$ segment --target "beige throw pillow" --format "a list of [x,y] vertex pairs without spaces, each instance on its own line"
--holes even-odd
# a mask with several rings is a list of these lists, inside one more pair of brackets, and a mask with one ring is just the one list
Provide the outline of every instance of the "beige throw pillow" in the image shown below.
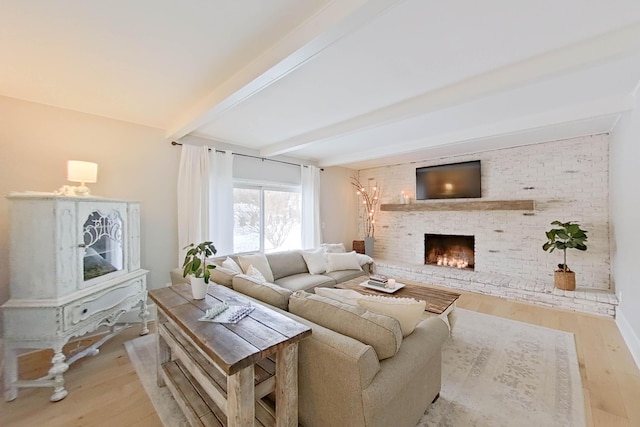
[[228,257],[221,263],[222,267],[223,267],[236,272],[237,273],[241,273],[243,272],[241,268],[232,258]]
[[399,321],[403,337],[406,337],[414,331],[416,325],[420,322],[426,306],[426,302],[416,300],[412,298],[401,298],[367,295],[357,300],[358,305],[371,311],[392,317]]
[[310,274],[321,274],[327,271],[327,264],[324,251],[322,249],[318,249],[313,251],[302,251],[301,253],[307,266],[307,268]]
[[327,267],[326,271],[328,272],[346,270],[358,270],[362,271],[356,252],[353,251],[348,253],[327,253]]
[[271,268],[265,255],[261,253],[257,253],[255,254],[238,256],[238,260],[241,267],[244,273],[247,274],[250,265],[252,265],[260,271],[260,272],[268,282],[274,282],[274,277]]
[[346,251],[345,247],[343,243],[337,243],[333,244],[329,243],[325,243],[321,245],[321,249],[326,253],[345,253]]
[[331,299],[301,291],[297,291],[289,298],[289,311],[312,322],[372,346],[380,360],[392,357],[397,353],[402,342],[402,332],[398,321],[388,316],[372,312],[363,308],[342,303]]
[[338,301],[343,303],[355,306],[359,305],[358,304],[358,300],[364,296],[364,295],[356,291],[348,289],[341,289],[321,287],[316,287],[314,291],[316,295],[318,295]]
[[246,274],[251,277],[259,281],[260,282],[266,282],[266,279],[259,270],[252,265],[250,265],[248,269]]

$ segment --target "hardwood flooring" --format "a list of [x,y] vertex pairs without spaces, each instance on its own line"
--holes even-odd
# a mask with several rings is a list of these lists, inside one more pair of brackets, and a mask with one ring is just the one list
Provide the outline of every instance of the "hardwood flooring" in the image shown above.
[[[20,389],[18,398],[12,402],[0,401],[0,426],[48,426],[119,426],[153,427],[161,425],[127,355],[123,343],[138,336],[139,327],[133,326],[102,346],[99,356],[84,358],[73,365],[65,377],[69,395],[62,401],[55,403],[49,402],[50,388]],[[588,426],[640,426],[640,373],[613,320],[594,316],[546,308],[473,293],[462,293],[458,307],[574,333],[584,393]],[[45,374],[49,367],[50,352],[42,351],[21,357],[20,367],[22,378],[36,378]]]

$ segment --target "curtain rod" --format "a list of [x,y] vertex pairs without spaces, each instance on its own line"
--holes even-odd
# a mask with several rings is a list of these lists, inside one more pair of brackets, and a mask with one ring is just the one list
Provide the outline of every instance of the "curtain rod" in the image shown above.
[[[308,165],[304,165],[290,162],[272,159],[256,156],[245,154],[232,152],[233,155],[257,159],[264,161],[268,161],[281,163],[296,166],[308,167]],[[183,144],[172,140],[171,145],[176,146],[182,146]],[[223,150],[215,149],[215,151],[221,153],[226,152]],[[209,148],[209,152],[213,149]],[[322,168],[319,170],[324,171]]]

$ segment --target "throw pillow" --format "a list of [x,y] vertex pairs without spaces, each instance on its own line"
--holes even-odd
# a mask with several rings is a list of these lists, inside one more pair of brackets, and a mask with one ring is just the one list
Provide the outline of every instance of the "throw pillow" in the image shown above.
[[325,297],[347,304],[355,306],[359,305],[358,304],[358,300],[364,296],[364,295],[356,291],[348,289],[341,289],[321,287],[315,287],[315,294]]
[[250,265],[252,265],[259,270],[268,282],[274,282],[274,277],[267,259],[263,253],[257,253],[255,254],[238,256],[238,260],[241,267],[244,273],[246,274]]
[[232,259],[232,258],[228,257],[222,262],[222,267],[223,267],[236,272],[237,273],[241,273],[243,272],[239,265]]
[[337,271],[344,270],[358,270],[363,271],[358,260],[356,252],[353,251],[348,253],[327,253],[327,272]]
[[233,280],[233,289],[241,293],[273,306],[284,310],[288,309],[289,298],[292,293],[292,291],[271,283],[265,281],[261,282],[254,278],[243,274],[237,274]]
[[289,311],[314,323],[355,339],[365,344],[372,346],[380,360],[395,356],[402,342],[402,332],[398,321],[388,316],[372,312],[361,307],[348,305],[331,299],[301,291],[296,291],[289,299]]
[[345,253],[346,251],[345,247],[343,243],[332,244],[328,243],[322,243],[321,247],[325,253]]
[[310,274],[321,274],[327,271],[327,264],[325,258],[325,254],[322,249],[318,249],[313,251],[302,251],[302,255],[307,266],[307,268]]
[[259,281],[260,282],[266,282],[265,278],[259,270],[252,265],[250,265],[246,274],[251,277]]
[[368,295],[361,298],[357,301],[358,305],[371,311],[392,317],[399,321],[403,337],[407,336],[413,332],[417,324],[421,321],[426,305],[426,301],[418,301],[412,298],[400,298]]

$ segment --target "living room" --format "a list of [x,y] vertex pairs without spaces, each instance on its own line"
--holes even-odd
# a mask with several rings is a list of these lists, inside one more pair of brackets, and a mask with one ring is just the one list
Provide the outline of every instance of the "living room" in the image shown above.
[[[552,220],[579,220],[591,233],[587,252],[570,253],[568,263],[577,272],[578,291],[601,290],[615,295],[615,321],[627,350],[640,365],[640,315],[635,308],[640,300],[636,279],[636,243],[640,236],[635,214],[640,205],[636,187],[640,114],[638,95],[638,6],[620,0],[616,7],[609,2],[594,2],[570,37],[563,38],[562,27],[574,25],[571,7],[583,9],[581,4],[565,5],[553,15],[527,1],[530,10],[510,13],[519,24],[527,12],[545,21],[545,32],[525,28],[511,47],[522,54],[506,57],[487,47],[482,55],[499,59],[470,71],[476,74],[453,73],[455,66],[441,72],[456,74],[448,83],[442,80],[430,90],[423,88],[391,93],[372,69],[367,85],[388,96],[382,102],[360,88],[352,90],[361,98],[345,119],[325,112],[332,103],[296,104],[297,108],[273,112],[276,117],[292,116],[278,129],[265,127],[265,120],[251,110],[226,121],[220,110],[242,103],[222,90],[222,71],[215,86],[203,83],[191,98],[170,98],[181,87],[173,74],[154,88],[147,85],[148,69],[127,79],[127,66],[113,71],[112,64],[144,64],[146,39],[134,27],[150,6],[132,6],[129,14],[109,9],[101,21],[92,1],[74,11],[17,2],[1,6],[0,21],[12,42],[3,43],[2,54],[13,65],[0,71],[0,188],[5,196],[14,191],[51,192],[66,184],[66,162],[75,159],[99,163],[98,181],[90,185],[93,195],[141,202],[141,263],[148,271],[149,290],[167,285],[169,270],[181,263],[178,241],[177,179],[181,152],[172,141],[322,167],[320,197],[323,241],[350,245],[363,237],[359,222],[359,201],[349,182],[354,173],[367,182],[372,177],[382,186],[381,204],[398,204],[401,191],[408,192],[415,205],[415,167],[480,159],[483,163],[483,198],[490,200],[532,199],[538,204],[531,217],[520,212],[428,213],[378,212],[375,255],[389,265],[407,263],[421,269],[423,235],[437,228],[451,230],[454,225],[483,225],[490,229],[472,234],[495,234],[484,239],[476,273],[490,272],[551,285],[559,256],[543,252],[544,234]],[[342,18],[323,23],[324,36],[336,41],[345,25],[356,38],[360,23],[413,6],[415,2],[388,2],[387,9],[372,2],[328,2]],[[8,201],[0,200],[0,302],[9,300],[9,234]],[[229,144],[232,129],[238,135],[274,132],[279,137],[267,144]],[[268,47],[256,45],[227,65],[226,76],[231,76]],[[206,138],[195,131],[210,115],[223,122],[219,138]],[[274,10],[255,9],[273,26],[293,3],[282,0]],[[94,43],[111,39],[123,55],[104,50],[92,57],[91,46],[81,44],[83,38]],[[159,27],[171,28],[173,10],[168,5],[162,19],[144,30],[160,38]],[[301,22],[319,11],[327,2],[318,1],[287,18]],[[132,18],[121,34],[104,23],[120,13]],[[425,60],[397,80],[417,81],[419,73],[433,72]],[[615,388],[637,394],[640,377],[629,368],[628,382]],[[398,228],[418,223],[426,227],[412,231],[418,237],[407,244]],[[487,38],[508,38],[515,29],[504,24]],[[239,100],[251,79],[238,73],[245,85],[229,82]],[[299,44],[288,48],[295,53],[315,36],[296,34]],[[142,112],[162,104],[157,121],[147,120]],[[179,10],[187,23],[178,24],[188,33],[189,17],[208,14]],[[505,2],[493,2],[494,15],[507,14]],[[317,79],[303,84],[330,92]],[[240,21],[260,22],[260,16],[245,17],[237,11]],[[395,57],[375,66],[392,70]],[[305,122],[305,116],[324,117],[325,123]],[[173,79],[176,85],[160,97],[161,88]],[[137,50],[126,51],[127,40],[138,40]],[[627,420],[639,420],[627,404]],[[230,104],[207,99],[213,92]],[[144,87],[146,92],[129,92],[130,85]],[[422,114],[409,113],[408,99]],[[540,37],[540,45],[529,46],[524,42]],[[158,69],[159,64],[150,53],[147,61]],[[59,33],[51,27],[71,28],[70,33]],[[273,43],[281,35],[270,27]],[[351,96],[334,103],[344,105],[352,101]],[[348,75],[351,64],[337,68]],[[91,33],[91,23],[105,33]],[[603,383],[616,382],[608,377],[597,377]],[[621,415],[605,403],[600,405],[610,412]],[[474,10],[466,16],[471,20],[481,12]],[[231,46],[229,36],[215,35]],[[282,147],[309,148],[307,153]],[[125,76],[119,87],[116,70]],[[352,92],[341,85],[336,94]],[[451,8],[449,18],[461,12]],[[321,66],[314,73],[328,73]]]

